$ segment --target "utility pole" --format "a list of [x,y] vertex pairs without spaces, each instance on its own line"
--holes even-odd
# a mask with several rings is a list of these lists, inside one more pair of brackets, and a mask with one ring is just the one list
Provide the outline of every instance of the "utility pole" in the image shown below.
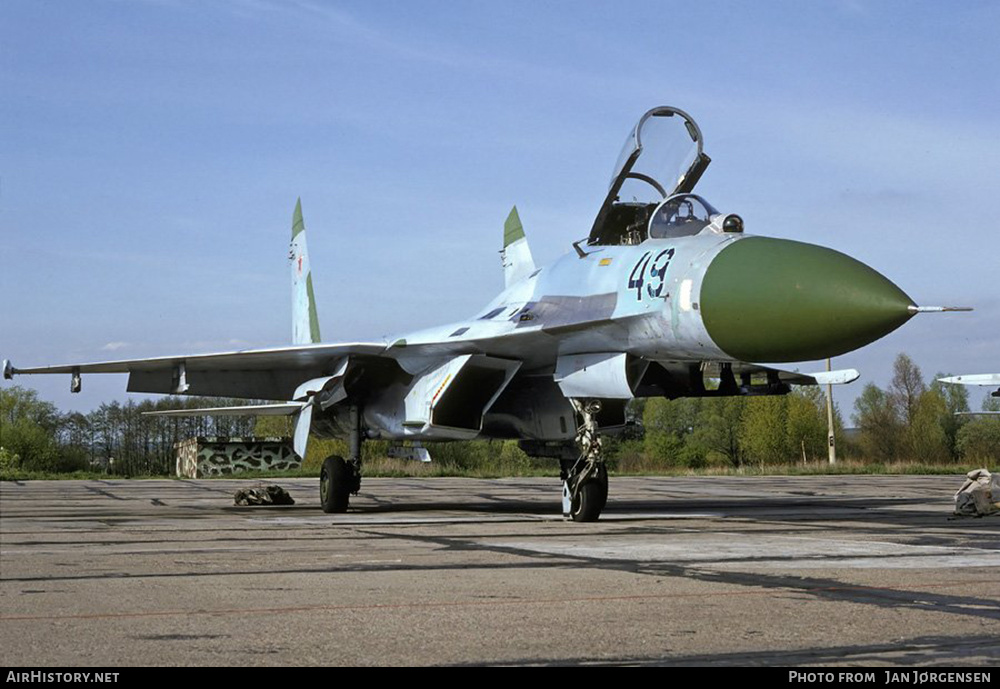
[[[827,409],[828,431],[829,464],[832,465],[836,464],[836,453],[834,427],[832,392],[832,384],[827,383],[826,396]],[[832,371],[832,363],[830,357],[827,360],[827,371]]]

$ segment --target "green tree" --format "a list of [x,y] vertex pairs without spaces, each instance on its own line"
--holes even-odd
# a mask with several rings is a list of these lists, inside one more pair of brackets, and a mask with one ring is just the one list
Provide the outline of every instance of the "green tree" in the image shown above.
[[647,463],[653,467],[682,466],[700,466],[704,461],[705,451],[692,438],[697,428],[703,400],[699,398],[685,398],[674,400],[669,400],[662,398],[650,398],[643,409],[644,443],[644,452]]
[[20,468],[20,457],[2,446],[0,446],[0,473],[11,471],[15,471]]
[[20,420],[26,420],[54,435],[58,429],[60,420],[59,412],[53,404],[39,399],[36,391],[15,385],[5,388],[0,388],[0,429],[5,424],[13,424]]
[[290,437],[294,434],[293,416],[257,416],[252,434],[258,437]]
[[793,455],[788,449],[787,420],[787,404],[784,396],[752,397],[747,403],[742,417],[740,441],[741,447],[748,462],[754,462],[762,465],[784,463]]
[[900,353],[895,360],[893,366],[893,375],[889,389],[889,398],[895,410],[897,418],[908,428],[913,425],[920,396],[927,390],[920,369],[910,357],[904,353]]
[[859,431],[859,443],[866,458],[880,462],[894,461],[897,457],[902,437],[903,427],[889,395],[874,384],[870,383],[864,387],[861,394],[855,401],[855,413],[851,416]]
[[736,469],[744,464],[744,454],[740,441],[743,414],[747,403],[747,398],[740,396],[733,397],[711,398],[705,399],[696,421],[691,440],[706,451],[707,458],[711,460],[714,456],[720,458]]
[[826,400],[823,391],[817,386],[796,387],[785,399],[787,411],[786,427],[787,431],[787,446],[792,453],[800,456],[804,454],[806,459],[813,461],[827,458],[827,435]]
[[940,424],[944,433],[949,453],[952,459],[957,459],[959,455],[957,444],[958,431],[968,418],[958,413],[969,411],[969,393],[966,386],[941,383],[938,379],[950,375],[945,373],[937,373],[930,387],[931,390],[943,398],[946,411],[940,420]]
[[949,416],[945,399],[933,389],[926,389],[918,398],[913,414],[912,422],[907,431],[908,456],[916,461],[933,463],[946,462],[952,460],[952,449],[949,447],[944,425]]
[[962,460],[968,463],[973,463],[995,468],[1000,461],[1000,418],[995,417],[978,417],[964,424],[957,433],[957,449]]
[[58,471],[60,455],[56,439],[59,423],[59,415],[54,405],[39,399],[37,392],[17,386],[0,389],[0,446],[5,449],[8,457],[18,456],[20,467],[27,470],[48,471]]

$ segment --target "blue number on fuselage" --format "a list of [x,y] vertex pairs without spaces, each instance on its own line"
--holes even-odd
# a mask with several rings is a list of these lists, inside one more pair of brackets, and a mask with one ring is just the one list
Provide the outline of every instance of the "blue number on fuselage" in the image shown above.
[[[653,260],[651,252],[647,252],[642,255],[631,272],[629,278],[628,289],[635,289],[638,302],[642,300],[643,288],[645,284],[647,293],[650,298],[656,298],[661,296],[665,279],[665,273],[675,252],[673,248],[661,250]],[[646,270],[652,259],[652,265],[648,274],[648,285],[646,280],[647,276]],[[659,263],[665,257],[661,266]]]
[[[650,271],[650,282],[647,286],[648,295],[652,298],[660,297],[663,289],[665,274],[671,260],[675,253],[673,247],[660,252],[653,261]],[[665,256],[662,266],[659,265],[660,261]],[[654,291],[654,282],[656,286]]]
[[642,287],[644,283],[645,269],[651,256],[651,252],[646,252],[641,257],[632,270],[629,278],[628,289],[635,289],[637,300],[641,301],[642,297]]

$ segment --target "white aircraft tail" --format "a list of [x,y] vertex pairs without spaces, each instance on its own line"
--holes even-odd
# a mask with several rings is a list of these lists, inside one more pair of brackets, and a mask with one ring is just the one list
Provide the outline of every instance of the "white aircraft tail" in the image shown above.
[[321,338],[305,235],[305,230],[301,208],[301,199],[298,198],[293,216],[291,245],[289,253],[292,288],[292,311],[293,345],[321,343]]
[[506,287],[531,274],[536,268],[516,207],[514,205],[504,225],[504,247],[501,253],[505,282]]
[[[291,266],[293,344],[298,345],[321,343],[321,339],[301,208],[301,199],[298,199],[294,210],[289,258]],[[292,401],[287,403],[150,412],[144,414],[168,416],[193,416],[294,415],[293,447],[295,452],[301,459],[305,459],[314,407],[311,399]],[[8,363],[4,361],[5,373]]]

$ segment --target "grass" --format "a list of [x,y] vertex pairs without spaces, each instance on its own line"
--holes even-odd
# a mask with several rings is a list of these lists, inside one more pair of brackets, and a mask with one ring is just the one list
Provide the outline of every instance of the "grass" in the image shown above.
[[1,469],[0,474],[0,481],[54,480],[101,480],[124,479],[135,480],[173,478],[171,476],[159,475],[145,475],[125,476],[108,474],[104,472],[80,470],[69,472],[40,471],[17,469]]
[[[609,472],[614,476],[756,476],[781,475],[796,476],[819,475],[909,475],[926,474],[949,475],[964,474],[983,465],[959,464],[930,464],[918,462],[866,463],[855,460],[842,460],[833,466],[825,462],[783,464],[779,465],[747,465],[735,467],[717,465],[696,469],[685,467],[644,467],[632,464],[627,471],[615,470]],[[444,463],[422,463],[382,457],[366,461],[363,468],[365,477],[403,478],[408,477],[466,477],[477,478],[532,477],[557,477],[559,472],[556,461],[536,466],[518,467],[516,471],[504,471],[504,467],[495,466],[464,468]],[[66,479],[89,480],[128,479],[133,480],[175,478],[167,475],[128,477],[89,471],[79,471],[68,473],[41,472],[5,469],[0,472],[0,481],[51,480]],[[220,478],[256,479],[317,478],[319,471],[314,467],[308,466],[294,471],[259,471],[230,474]]]
[[945,475],[964,474],[983,467],[979,465],[953,464],[929,464],[917,462],[867,463],[850,460],[831,465],[825,462],[804,464],[794,463],[775,465],[745,465],[740,467],[714,466],[696,469],[688,468],[671,468],[666,470],[617,472],[617,475],[713,476],[759,476],[782,475],[795,476],[824,475]]

